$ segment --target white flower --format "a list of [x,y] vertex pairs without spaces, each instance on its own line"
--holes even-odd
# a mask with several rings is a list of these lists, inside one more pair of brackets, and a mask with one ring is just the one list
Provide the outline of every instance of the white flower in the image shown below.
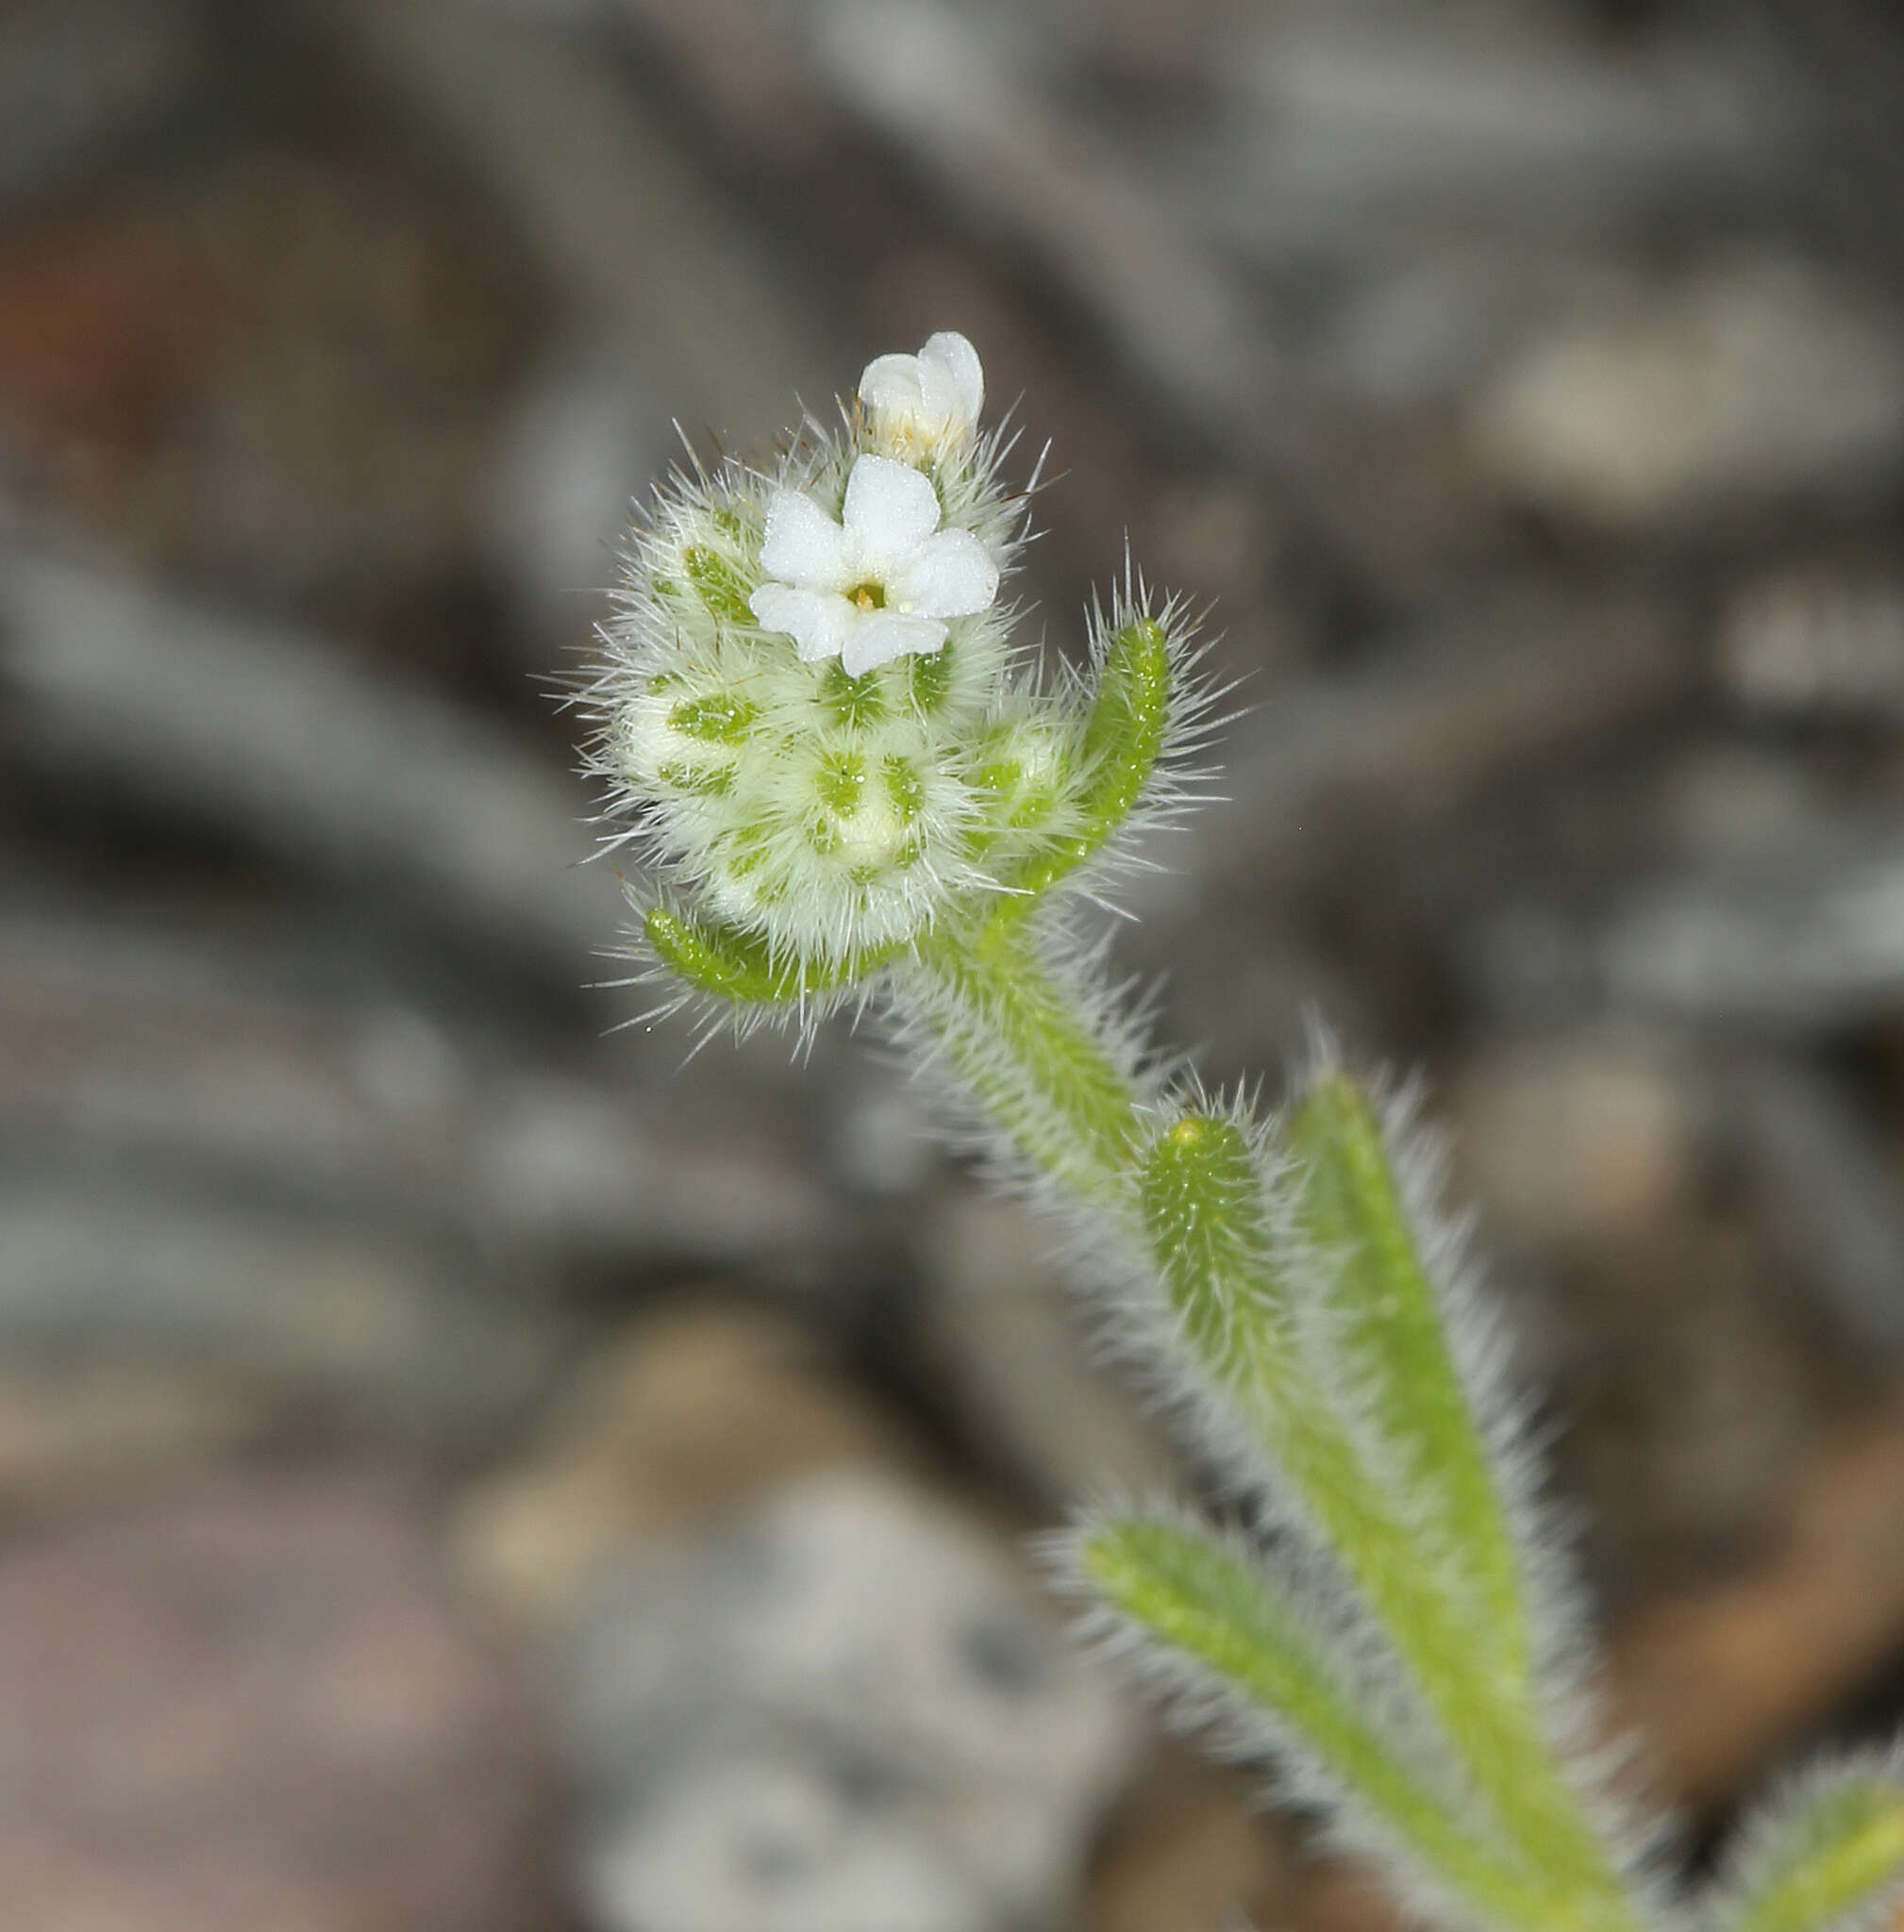
[[792,634],[803,662],[840,656],[847,672],[857,675],[903,654],[930,654],[944,644],[948,618],[980,612],[992,604],[998,589],[999,568],[978,538],[965,529],[940,530],[941,508],[931,480],[907,464],[868,453],[855,459],[845,488],[841,524],[799,491],[777,491],[769,502],[760,561],[771,577],[749,597],[750,608],[764,627]]
[[890,448],[927,451],[970,438],[976,427],[983,399],[982,369],[974,346],[960,334],[949,331],[934,334],[916,356],[891,354],[877,358],[865,367],[858,391],[879,437]]

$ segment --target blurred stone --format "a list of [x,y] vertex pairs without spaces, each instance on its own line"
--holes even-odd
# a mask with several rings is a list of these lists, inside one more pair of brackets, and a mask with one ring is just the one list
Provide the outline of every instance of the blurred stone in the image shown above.
[[1292,1888],[1285,1923],[1303,1928],[1303,1932],[1402,1932],[1412,1921],[1379,1876],[1365,1864],[1348,1859],[1321,1857],[1313,1858]]
[[582,1881],[592,1924],[606,1932],[981,1932],[1000,1924],[970,1873],[927,1835],[895,1822],[856,1788],[857,1766],[839,1769],[770,1746],[739,1760],[692,1761],[675,1768],[648,1806],[622,1827],[598,1840],[585,1860]]
[[7,471],[7,507],[16,517],[31,513],[37,493],[58,494],[61,472],[113,444],[145,445],[209,348],[212,325],[208,277],[188,242],[150,222],[128,219],[45,227],[0,243],[0,446]]
[[1260,601],[1286,533],[1264,492],[1232,475],[1217,474],[1187,476],[1165,490],[1154,508],[1151,541],[1145,547],[1162,582],[1197,586],[1197,597],[1212,600],[1225,613],[1226,624]]
[[1895,1013],[1904,1005],[1904,841],[1896,813],[1881,810],[1859,818],[1842,810],[1791,830],[1775,850],[1738,855],[1729,862],[1691,867],[1645,882],[1584,942],[1608,995],[1629,1010],[1719,1025],[1749,1025],[1794,1032],[1840,1030]]
[[1766,67],[1750,40],[1721,17],[1701,20],[1697,35],[1611,36],[1576,9],[1544,9],[1536,16],[1487,5],[1426,16],[1408,7],[1318,5],[1246,10],[1246,32],[1226,44],[1223,77],[1238,90],[1238,113],[1200,117],[1201,141],[1179,144],[1203,164],[1185,199],[1237,243],[1274,260],[1294,247],[1395,258],[1427,233],[1471,227],[1491,235],[1495,254],[1531,255],[1530,240],[1607,232],[1653,211],[1699,204],[1721,187],[1762,192],[1794,165],[1793,145],[1812,133],[1804,91]]
[[1085,1932],[1220,1932],[1242,1923],[1242,1912],[1254,1924],[1309,1924],[1285,1909],[1287,1827],[1263,1815],[1255,1792],[1266,1780],[1266,1773],[1218,1770],[1190,1759],[1187,1747],[1164,1743],[1154,1751],[1144,1775],[1121,1804],[1103,1855],[1093,1872],[1083,1922]]
[[147,131],[154,121],[178,106],[201,70],[206,42],[204,9],[188,0],[31,0],[6,9],[3,57],[0,60],[0,205],[39,192],[94,163],[110,142]]
[[359,890],[380,885],[452,925],[477,929],[503,957],[540,961],[572,986],[620,923],[619,892],[607,869],[577,866],[590,851],[584,795],[559,769],[488,720],[414,680],[366,672],[340,649],[309,635],[196,605],[142,582],[10,547],[0,558],[0,686],[30,722],[33,754],[56,770],[87,771],[94,787],[215,825],[248,847],[323,872]]
[[861,1060],[845,1069],[837,1125],[828,1140],[829,1165],[840,1182],[857,1195],[873,1200],[896,1200],[917,1195],[941,1164],[940,1141],[932,1102],[917,1086],[894,1082],[891,1067]]
[[[1225,735],[1221,836],[1187,841],[1175,863],[1206,883],[1221,877],[1232,892],[1247,878],[1259,892],[1265,873],[1354,867],[1371,851],[1401,849],[1411,868],[1418,864],[1417,843],[1428,826],[1499,789],[1551,774],[1591,747],[1668,714],[1699,686],[1700,669],[1683,599],[1601,590],[1586,600],[1563,584],[1537,576],[1498,581],[1478,601],[1461,598],[1413,620],[1353,660],[1350,668],[1290,679]],[[1373,825],[1408,828],[1398,847],[1380,844]]]
[[389,1440],[464,1450],[516,1423],[572,1340],[572,1320],[548,1306],[476,1293],[450,1256],[392,1230],[313,1224],[307,1216],[196,1195],[157,1171],[133,1175],[102,1164],[58,1165],[56,1150],[29,1150],[8,1136],[0,1191],[0,1348],[20,1374],[85,1360],[185,1365],[219,1383],[257,1390],[280,1406]]
[[1842,1421],[1818,1443],[1789,1497],[1776,1535],[1758,1561],[1729,1577],[1645,1605],[1615,1631],[1610,1675],[1610,1731],[1637,1730],[1648,1743],[1646,1764],[1668,1797],[1708,1813],[1729,1803],[1781,1752],[1811,1737],[1896,1664],[1904,1646],[1904,1412],[1896,1407]]
[[[255,73],[273,72],[266,97],[246,104],[208,89],[191,139],[166,151],[167,162],[109,173],[0,245],[0,398],[18,523],[33,534],[333,616],[372,617],[391,641],[422,604],[443,599],[483,564],[479,499],[505,391],[527,356],[539,304],[507,225],[378,118],[375,96],[327,59],[323,32],[277,8],[251,18],[242,35]],[[110,22],[94,30],[93,66],[110,72]],[[312,135],[348,111],[356,133],[348,142]],[[213,64],[213,84],[233,84],[231,65]],[[89,0],[81,16],[127,10]]]
[[785,426],[789,395],[803,393],[814,405],[856,375],[860,362],[841,355],[833,324],[785,270],[748,211],[723,191],[625,73],[604,27],[617,8],[596,5],[582,21],[570,0],[554,8],[471,7],[463,0],[354,0],[331,10],[381,89],[452,149],[533,250],[553,300],[572,324],[629,372],[644,372],[665,408],[699,441],[710,428],[728,449],[760,451]]
[[926,1493],[883,1478],[835,1473],[786,1486],[731,1526],[641,1553],[604,1585],[591,1607],[569,1674],[569,1743],[591,1802],[582,1869],[594,1924],[605,1932],[877,1932],[898,1925],[972,1932],[1061,1925],[1072,1916],[1092,1831],[1128,1768],[1131,1730],[1111,1690],[1071,1654],[1006,1552],[972,1524]]
[[29,1363],[0,1358],[0,1505],[33,1507],[149,1482],[155,1477],[271,1435],[276,1418],[270,1387],[259,1379],[201,1365],[87,1358]]
[[0,1555],[0,1883],[10,1924],[118,1932],[392,1932],[453,1925],[464,1932],[543,1932],[562,1920],[553,1857],[554,1782],[522,1690],[456,1609],[437,1572],[426,1517],[410,1499],[373,1482],[309,1477],[218,1480],[141,1510],[17,1536]]
[[158,901],[117,874],[111,886],[79,897],[24,882],[0,918],[0,1144],[57,1142],[71,1164],[167,1175],[170,1187],[294,1203],[350,1225],[400,1225],[408,1241],[426,1232],[453,1254],[458,1271],[512,1285],[575,1260],[656,1274],[688,1265],[772,1271],[777,1279],[830,1273],[856,1233],[806,1154],[758,1094],[626,1078],[626,1067],[586,1072],[571,1042],[498,1039],[445,988],[432,987],[429,1008],[398,996],[392,961],[308,915],[258,922]]
[[1654,812],[1662,847],[1692,866],[1710,869],[1746,868],[1782,851],[1801,853],[1814,842],[1820,824],[1841,802],[1830,795],[1813,763],[1791,757],[1790,748],[1729,739],[1688,746],[1662,774]]
[[1835,1393],[1830,1370],[1812,1340],[1814,1325],[1795,1301],[1754,1221],[1737,1212],[1684,1209],[1625,1239],[1610,1231],[1555,1271],[1544,1307],[1515,1306],[1545,1325],[1555,1411],[1569,1424],[1556,1445],[1563,1491],[1580,1500],[1590,1566],[1608,1597],[1627,1597],[1738,1566],[1773,1533],[1814,1432],[1824,1424]]
[[1774,715],[1826,716],[1862,723],[1876,716],[1904,724],[1904,579],[1809,571],[1785,572],[1750,583],[1729,602],[1720,632],[1721,675],[1746,708]]
[[1170,1489],[1175,1466],[1168,1445],[1130,1382],[1092,1362],[1088,1314],[1073,1298],[1056,1257],[1062,1234],[1014,1199],[962,1191],[941,1206],[923,1231],[927,1279],[909,1342],[918,1375],[955,1414],[961,1433],[982,1457],[1008,1472],[1053,1512],[1107,1493],[1136,1498]]
[[452,1530],[459,1563],[469,1583],[508,1617],[547,1630],[560,1627],[595,1578],[639,1537],[692,1526],[798,1473],[844,1464],[905,1463],[909,1451],[895,1425],[860,1391],[817,1360],[811,1341],[790,1323],[760,1312],[697,1306],[642,1318],[594,1351],[578,1385],[528,1460],[492,1477],[460,1503]]
[[1885,1145],[1888,1124],[1867,1114],[1843,1082],[1795,1056],[1759,1055],[1740,1061],[1730,1086],[1736,1106],[1729,1114],[1762,1197],[1771,1208],[1792,1277],[1804,1285],[1861,1368],[1875,1372],[1904,1358],[1904,1208],[1896,1163]]
[[548,356],[519,396],[502,434],[487,508],[493,556],[501,562],[524,620],[526,652],[538,670],[547,667],[552,641],[579,645],[600,613],[603,590],[616,581],[619,555],[631,517],[646,499],[650,483],[667,467],[672,431],[620,343],[584,342]]
[[1683,1203],[1696,1176],[1704,1107],[1696,1067],[1667,1041],[1628,1030],[1506,1041],[1474,1058],[1455,1079],[1449,1096],[1461,1195],[1476,1197],[1491,1235],[1536,1248],[1632,1239]]
[[1476,453],[1512,490],[1562,512],[1628,533],[1666,520],[1796,498],[1862,496],[1887,485],[1904,466],[1904,333],[1894,313],[1787,260],[1764,258],[1712,271],[1595,321],[1575,321],[1524,351],[1479,396],[1474,419]]

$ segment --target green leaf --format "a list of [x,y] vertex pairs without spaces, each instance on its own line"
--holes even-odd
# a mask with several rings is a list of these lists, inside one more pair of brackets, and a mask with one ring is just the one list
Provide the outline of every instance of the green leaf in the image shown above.
[[1372,1400],[1372,1419],[1392,1445],[1408,1490],[1408,1507],[1439,1551],[1456,1566],[1481,1624],[1478,1644],[1503,1678],[1527,1683],[1529,1649],[1519,1557],[1477,1422],[1448,1345],[1441,1307],[1411,1232],[1377,1112],[1352,1080],[1333,1070],[1320,1076],[1286,1123],[1287,1147],[1296,1158],[1302,1227],[1328,1261],[1346,1350]]
[[1081,1538],[1080,1557],[1085,1574],[1117,1610],[1144,1631],[1225,1681],[1245,1700],[1275,1713],[1294,1741],[1346,1798],[1360,1803],[1438,1879],[1497,1923],[1525,1927],[1548,1923],[1550,1903],[1543,1889],[1448,1807],[1440,1788],[1446,1778],[1425,1780],[1363,1712],[1311,1632],[1317,1623],[1288,1602],[1277,1581],[1207,1536],[1182,1525],[1150,1519],[1128,1519],[1092,1528]]
[[1743,1881],[1734,1887],[1734,1907],[1722,1921],[1728,1932],[1818,1932],[1880,1900],[1888,1890],[1904,1886],[1904,1782],[1896,1772],[1862,1764],[1804,1778],[1789,1798],[1745,1830],[1756,1845],[1744,1860]]
[[1354,1583],[1502,1831],[1552,1887],[1555,1922],[1607,1925],[1630,1923],[1623,1882],[1567,1785],[1517,1681],[1504,1685],[1462,1603],[1452,1596],[1408,1504],[1369,1463],[1348,1419],[1355,1391],[1342,1368],[1296,1321],[1295,1290],[1282,1273],[1287,1251],[1272,1229],[1255,1153],[1241,1127],[1221,1116],[1188,1111],[1156,1136],[1144,1154],[1138,1188],[1146,1235],[1180,1324],[1177,1334],[1208,1375],[1215,1398],[1250,1433]]
[[656,906],[643,917],[644,933],[659,958],[675,973],[706,994],[743,1004],[784,1005],[843,988],[890,961],[903,948],[899,945],[863,951],[836,963],[775,957],[763,938],[710,920],[697,919]]

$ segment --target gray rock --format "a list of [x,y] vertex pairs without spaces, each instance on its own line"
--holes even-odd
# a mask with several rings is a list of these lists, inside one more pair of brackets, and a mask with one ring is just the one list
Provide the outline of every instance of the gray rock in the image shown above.
[[1759,1054],[1744,1059],[1736,1071],[1734,1124],[1795,1278],[1806,1287],[1844,1342],[1874,1369],[1904,1357],[1904,1214],[1895,1167],[1885,1156],[1882,1123],[1869,1119],[1842,1082],[1795,1055]]
[[1406,248],[1429,223],[1451,216],[1512,235],[1525,260],[1528,238],[1605,232],[1623,217],[1729,191],[1763,187],[1806,131],[1801,91],[1750,57],[1749,38],[1723,20],[1701,21],[1696,44],[1677,35],[1616,44],[1546,8],[1535,23],[1521,9],[1459,8],[1428,18],[1408,6],[1360,9],[1332,5],[1260,9],[1231,48],[1224,70],[1238,111],[1205,117],[1191,151],[1204,167],[1187,185],[1234,241],[1272,258],[1293,244],[1368,250],[1372,233],[1392,252]]
[[1826,715],[1856,720],[1879,716],[1904,724],[1904,580],[1895,576],[1846,576],[1821,572],[1787,571],[1750,584],[1731,601],[1725,615],[1720,637],[1720,669],[1726,684],[1748,709],[1778,715]]
[[544,1302],[473,1294],[473,1270],[439,1249],[317,1222],[297,1213],[173,1191],[166,1176],[100,1165],[63,1169],[0,1135],[0,1344],[13,1362],[190,1363],[218,1381],[318,1409],[346,1424],[415,1442],[466,1444],[516,1424],[573,1342],[573,1322]]
[[441,1008],[412,1003],[373,952],[354,956],[314,920],[282,915],[269,933],[164,908],[130,889],[113,895],[28,891],[0,913],[0,1143],[58,1144],[70,1161],[160,1171],[180,1192],[196,1187],[285,1202],[345,1221],[357,1233],[376,1225],[446,1243],[486,1276],[546,1274],[578,1257],[654,1270],[686,1263],[825,1274],[850,1234],[819,1174],[759,1102],[744,1110],[683,1084],[630,1080],[625,1064],[597,1072],[598,1054],[506,1037]]
[[0,1891],[10,1924],[48,1928],[138,1927],[143,1932],[388,1932],[396,1927],[456,1926],[462,1932],[531,1932],[561,1923],[554,1832],[556,1782],[525,1687],[456,1604],[439,1568],[426,1509],[388,1482],[317,1475],[218,1480],[117,1512],[16,1535],[0,1555]]
[[317,638],[209,610],[141,584],[12,547],[0,557],[0,691],[18,698],[37,758],[96,774],[100,789],[222,824],[255,847],[356,884],[368,879],[420,900],[456,925],[483,931],[504,955],[548,965],[573,985],[618,926],[617,885],[605,868],[577,866],[590,851],[585,794],[559,770],[487,721],[407,680],[369,674]]
[[1789,259],[1766,257],[1707,271],[1682,284],[1631,293],[1583,318],[1572,304],[1562,324],[1528,346],[1478,397],[1473,423],[1476,453],[1512,491],[1589,523],[1632,532],[1663,519],[1696,518],[1739,508],[1871,491],[1904,467],[1904,334],[1890,309]]
[[623,1831],[604,1840],[587,1861],[582,1888],[589,1907],[602,1925],[677,1932],[979,1932],[997,1922],[968,1871],[926,1835],[896,1826],[845,1779],[809,1758],[760,1755],[689,1763]]
[[1862,823],[1847,819],[1816,826],[1812,838],[1754,864],[1703,870],[1659,880],[1639,891],[1606,925],[1593,945],[1602,984],[1617,1006],[1710,1024],[1804,1030],[1843,1028],[1889,1015],[1904,1008],[1904,841],[1889,816]]
[[652,391],[696,438],[710,425],[730,449],[757,450],[780,432],[792,392],[817,404],[859,370],[830,343],[829,325],[777,270],[739,208],[693,166],[618,68],[609,35],[595,32],[613,9],[605,6],[471,7],[463,0],[351,0],[332,13],[347,25],[356,54],[397,100],[455,151],[534,248],[547,281],[578,328]]
[[1633,1028],[1598,1028],[1555,1037],[1500,1042],[1471,1058],[1454,1083],[1449,1104],[1462,1198],[1476,1197],[1491,1234],[1514,1246],[1542,1250],[1636,1239],[1683,1205],[1697,1173],[1710,1109],[1702,1068],[1671,1039]]
[[108,144],[143,131],[180,106],[199,74],[206,38],[202,9],[186,0],[42,0],[41,4],[8,9],[4,60],[0,60],[0,203],[40,192],[94,162]]
[[664,413],[629,365],[625,345],[610,340],[572,344],[550,356],[517,401],[502,436],[487,506],[493,554],[502,561],[525,625],[524,650],[533,670],[545,671],[550,642],[573,643],[585,637],[602,607],[602,588],[615,580],[617,552],[629,524],[630,504],[645,497],[650,481],[667,467],[674,441]]
[[955,1411],[964,1433],[983,1456],[1025,1485],[1046,1507],[1057,1511],[1107,1493],[1130,1496],[1162,1492],[1173,1485],[1174,1459],[1156,1422],[1132,1384],[1094,1361],[1088,1316],[1072,1300],[1056,1255],[1063,1238],[1056,1227],[1010,1198],[960,1192],[940,1206],[926,1229],[927,1279],[909,1339],[917,1359],[916,1371]]
[[938,1502],[888,1479],[837,1473],[793,1484],[730,1528],[643,1554],[601,1590],[584,1621],[568,1676],[568,1738],[593,1815],[582,1851],[585,1890],[603,1932],[787,1932],[922,1925],[949,1931],[1059,1924],[1072,1906],[1091,1829],[1128,1767],[1130,1732],[1113,1693],[1068,1652],[998,1544]]

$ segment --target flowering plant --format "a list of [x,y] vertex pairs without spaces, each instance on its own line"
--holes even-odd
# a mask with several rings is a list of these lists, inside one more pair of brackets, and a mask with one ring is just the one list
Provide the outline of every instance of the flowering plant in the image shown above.
[[1243,1751],[1270,1757],[1350,1848],[1376,1857],[1422,1916],[1441,1924],[1562,1932],[1622,1932],[1696,1922],[1730,1932],[1812,1932],[1877,1911],[1904,1876],[1904,1774],[1896,1757],[1851,1759],[1795,1783],[1745,1833],[1727,1878],[1695,1901],[1675,1891],[1592,1742],[1587,1630],[1536,1489],[1497,1335],[1407,1101],[1364,1089],[1320,1045],[1278,1116],[1213,1096],[1147,1044],[1142,1021],[1111,987],[1086,916],[1144,828],[1174,815],[1196,793],[1196,758],[1218,705],[1183,611],[1131,577],[1091,625],[1090,671],[1046,687],[998,596],[1025,541],[1025,500],[1003,480],[1009,443],[979,427],[983,375],[968,341],[941,333],[917,354],[874,360],[836,430],[810,422],[769,471],[733,461],[675,476],[635,535],[589,700],[613,836],[640,846],[655,883],[637,908],[648,973],[710,1018],[811,1025],[843,1005],[880,1013],[1001,1171],[1067,1221],[1102,1316],[1243,1503],[1245,1528],[1225,1535],[1181,1506],[1103,1511],[1077,1522],[1056,1547],[1095,1629]]

